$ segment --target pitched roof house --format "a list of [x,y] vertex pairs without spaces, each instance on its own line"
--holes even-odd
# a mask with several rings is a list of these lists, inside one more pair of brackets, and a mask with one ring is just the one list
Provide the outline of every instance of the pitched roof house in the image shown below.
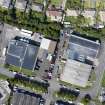
[[51,21],[54,21],[61,22],[63,18],[63,10],[58,8],[53,7],[49,7],[47,11],[46,10],[46,15],[51,18]]
[[40,3],[34,2],[32,2],[32,8],[31,6],[32,10],[39,12],[42,12],[44,7],[44,5]]

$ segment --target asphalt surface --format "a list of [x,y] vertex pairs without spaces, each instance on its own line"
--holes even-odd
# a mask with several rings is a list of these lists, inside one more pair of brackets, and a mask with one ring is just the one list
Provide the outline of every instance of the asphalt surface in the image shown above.
[[11,78],[14,78],[15,75],[7,69],[6,69],[2,67],[0,67],[0,74],[2,74]]

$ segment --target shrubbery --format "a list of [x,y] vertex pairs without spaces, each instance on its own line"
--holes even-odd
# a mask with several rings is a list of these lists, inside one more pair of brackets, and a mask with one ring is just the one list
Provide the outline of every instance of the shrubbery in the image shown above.
[[24,28],[30,30],[34,32],[38,32],[44,35],[49,38],[56,39],[56,40],[59,39],[60,31],[60,30],[62,26],[60,23],[52,22],[47,22],[47,20],[45,14],[36,12],[31,10],[30,9],[29,13],[20,12],[19,10],[16,10],[16,8],[11,9],[7,10],[3,8],[0,8],[0,21],[2,21],[9,24],[16,26],[20,28]]

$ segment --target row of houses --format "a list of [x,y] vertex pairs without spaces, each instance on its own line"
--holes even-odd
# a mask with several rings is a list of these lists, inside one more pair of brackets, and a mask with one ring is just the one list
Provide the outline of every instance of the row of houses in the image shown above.
[[15,6],[15,7],[21,11],[25,11],[27,9],[28,11],[31,7],[31,9],[39,12],[42,12],[45,5],[43,4],[45,4],[44,1],[44,0],[43,1],[43,2],[40,3],[35,0],[29,0],[31,1],[27,0],[13,0],[15,1],[9,0],[0,0],[0,6],[6,8],[10,8],[12,4],[13,5]]
[[[10,5],[14,5],[18,10],[22,11],[26,11],[27,12],[31,9],[34,11],[40,12],[44,12],[44,10],[46,7],[48,3],[48,0],[41,0],[41,2],[40,2],[36,0],[29,0],[31,1],[27,0],[14,0],[16,1],[8,0],[0,0],[0,6],[4,8],[8,8],[7,9],[13,6]],[[55,7],[51,5],[49,5],[46,11],[47,18],[48,16],[52,22],[53,21],[61,22],[63,18],[63,13],[64,13],[63,9],[59,7]]]

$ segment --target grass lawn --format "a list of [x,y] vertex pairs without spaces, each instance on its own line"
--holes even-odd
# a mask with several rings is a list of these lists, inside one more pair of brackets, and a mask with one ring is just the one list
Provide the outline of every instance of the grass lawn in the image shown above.
[[95,71],[91,71],[89,81],[92,82],[96,80],[96,76]]
[[73,85],[69,83],[59,80],[59,84],[60,83],[68,87],[75,88],[79,88],[81,90],[86,90],[90,88],[89,84],[88,86],[88,83],[86,87],[82,87],[75,85]]
[[51,4],[57,6],[59,6],[62,2],[62,0],[51,0]]
[[28,76],[35,76],[36,75],[36,71],[34,71],[22,68],[20,71],[20,67],[14,66],[9,66],[9,70],[16,72],[20,72]]
[[[96,3],[95,0],[84,0],[84,8],[87,9],[91,8],[95,8],[99,6],[102,8],[100,9],[105,9],[105,1],[103,0],[96,0]],[[74,8],[78,6],[79,7],[80,7],[81,1],[82,0],[67,0],[66,7],[70,9],[70,8]],[[69,4],[68,5],[68,3],[69,3]]]
[[102,87],[105,87],[105,73],[104,71],[103,77],[101,83]]
[[8,77],[2,74],[0,74],[0,79],[6,80],[10,77]]
[[84,3],[84,7],[87,8],[94,8],[99,6],[100,5],[102,9],[105,8],[105,1],[99,0],[97,0],[96,5],[95,4],[94,0],[86,0]]
[[44,0],[32,0],[38,3],[41,3],[42,4]]
[[89,105],[89,101],[83,98],[81,101],[82,104],[83,102],[83,105]]

